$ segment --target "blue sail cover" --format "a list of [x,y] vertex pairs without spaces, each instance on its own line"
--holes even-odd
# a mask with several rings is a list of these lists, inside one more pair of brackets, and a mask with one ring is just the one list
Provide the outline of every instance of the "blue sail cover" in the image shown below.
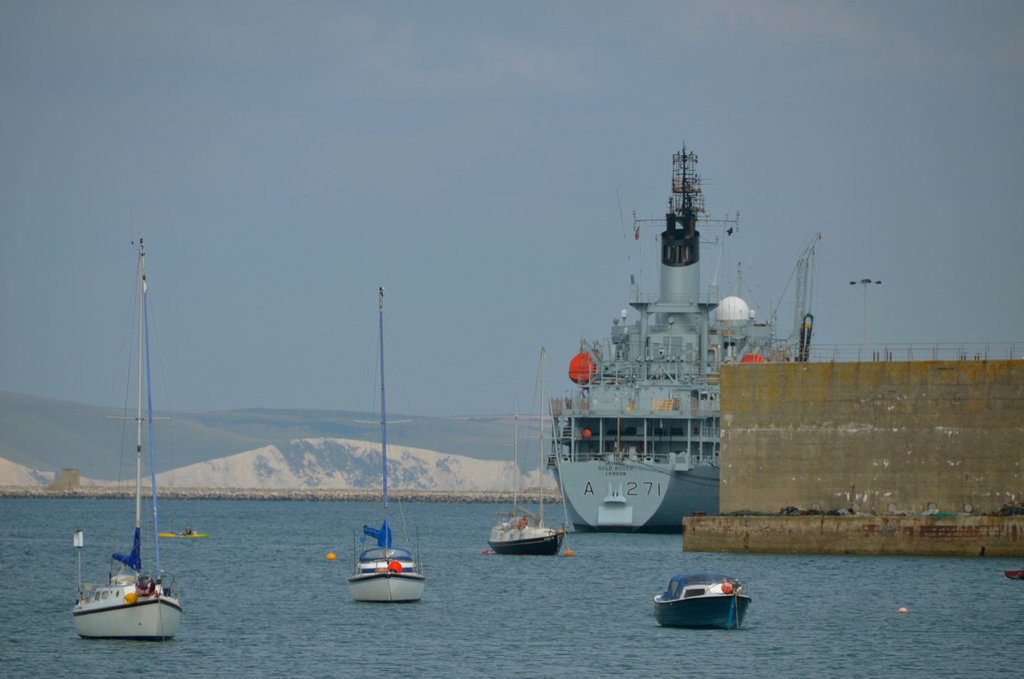
[[132,551],[129,555],[125,555],[114,553],[112,557],[128,566],[136,571],[141,571],[140,540],[140,528],[136,527],[135,531]]
[[392,537],[390,528],[385,520],[380,529],[377,529],[364,525],[363,530],[364,534],[376,539],[378,546],[383,547],[390,548],[392,543]]

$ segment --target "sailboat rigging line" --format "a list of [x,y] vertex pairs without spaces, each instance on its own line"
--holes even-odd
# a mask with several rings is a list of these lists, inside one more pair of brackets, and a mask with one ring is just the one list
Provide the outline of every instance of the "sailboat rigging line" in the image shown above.
[[[397,501],[399,507],[400,515],[402,522],[403,532],[406,544],[411,543],[407,529],[407,525],[404,514],[404,505],[402,501],[400,496]],[[417,544],[417,546],[417,556],[419,553]],[[418,537],[418,531],[417,534]]]
[[[124,480],[123,473],[126,462],[125,455],[129,433],[128,422],[137,418],[128,416],[133,374],[130,366],[135,356],[136,345],[133,327],[137,319],[139,294],[138,285],[139,279],[138,270],[133,275],[121,338],[120,354],[116,365],[122,365],[122,359],[127,353],[123,400],[120,407],[121,416],[107,415],[108,419],[121,419],[119,451],[120,455],[117,467],[115,488],[120,489]],[[111,552],[117,550],[122,502],[114,502],[114,518],[111,535]],[[114,386],[112,384],[110,397],[108,401],[108,410],[112,410]],[[112,581],[114,560],[111,560],[108,575],[108,582]]]

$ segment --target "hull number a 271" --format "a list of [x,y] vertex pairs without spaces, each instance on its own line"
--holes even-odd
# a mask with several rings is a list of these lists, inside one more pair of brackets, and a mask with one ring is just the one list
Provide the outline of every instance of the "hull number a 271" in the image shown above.
[[[648,481],[642,482],[629,481],[624,484],[624,491],[627,496],[656,496],[660,497],[662,494],[662,484]],[[588,481],[582,495],[595,495],[593,485]]]

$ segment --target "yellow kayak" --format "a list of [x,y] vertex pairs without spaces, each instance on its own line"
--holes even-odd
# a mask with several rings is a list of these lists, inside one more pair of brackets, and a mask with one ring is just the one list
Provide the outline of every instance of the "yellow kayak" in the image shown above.
[[158,537],[175,538],[203,538],[210,537],[210,534],[203,534],[193,533],[187,534],[165,533],[158,533]]

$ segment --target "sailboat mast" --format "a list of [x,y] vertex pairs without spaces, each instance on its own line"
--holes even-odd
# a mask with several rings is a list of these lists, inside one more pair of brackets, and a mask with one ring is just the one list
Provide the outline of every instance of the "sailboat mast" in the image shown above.
[[[384,291],[383,287],[379,287],[379,335],[381,378],[381,422],[383,485],[384,515],[384,538],[387,543],[388,521],[388,498],[387,485],[388,481],[387,464],[385,390],[384,367],[383,317],[383,301]],[[391,545],[387,544],[385,548]]]
[[538,486],[539,499],[538,526],[543,528],[544,511],[543,494],[544,437],[544,384],[545,362],[545,349],[543,346],[541,350],[540,401],[540,428],[539,445]]
[[141,462],[142,446],[141,437],[142,413],[143,361],[144,307],[145,281],[145,256],[143,242],[140,237],[139,246],[139,255],[138,274],[139,278],[138,341],[137,400],[136,426],[137,431],[136,464],[136,492],[135,515],[135,527],[138,532],[141,526]]
[[[152,487],[153,519],[154,535],[154,544],[156,567],[156,577],[160,579],[161,567],[159,548],[159,536],[157,498],[157,490],[155,466],[154,422],[152,404],[148,333],[148,306],[146,302],[148,298],[148,293],[143,252],[142,267],[142,279],[141,284],[143,295],[143,324],[145,343],[145,354],[147,409],[150,466]],[[142,241],[140,237],[140,253],[142,248]]]
[[513,515],[518,515],[518,479],[519,475],[518,458],[518,423],[519,419],[518,408],[518,393],[514,391],[514,466],[513,470],[514,504]]

